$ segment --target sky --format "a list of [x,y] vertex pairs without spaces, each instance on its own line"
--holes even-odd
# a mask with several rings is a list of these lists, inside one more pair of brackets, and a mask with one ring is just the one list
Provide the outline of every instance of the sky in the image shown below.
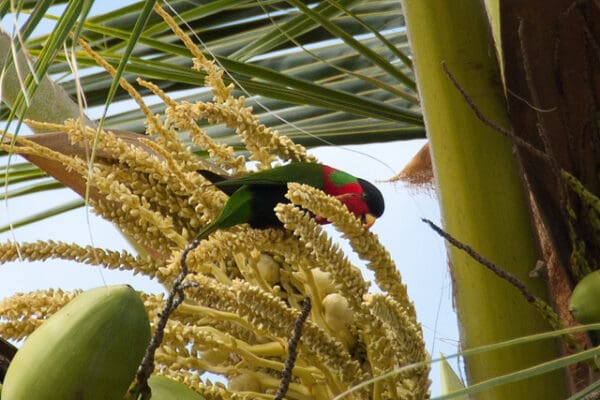
[[[391,253],[417,311],[429,352],[435,359],[440,353],[453,354],[457,352],[458,335],[455,314],[452,307],[451,282],[446,260],[446,250],[443,242],[420,218],[427,218],[440,225],[438,202],[434,193],[407,187],[401,183],[384,182],[398,172],[424,144],[424,139],[411,141],[344,147],[339,146],[315,148],[310,151],[322,162],[372,182],[382,191],[386,204],[385,214],[371,228]],[[44,262],[17,262],[0,265],[0,299],[16,293],[48,288],[85,289],[105,285],[128,283],[140,290],[157,293],[163,290],[155,281],[126,272],[105,270],[98,267],[62,261],[51,260]],[[0,234],[0,241],[14,241],[57,240],[117,250],[124,249],[133,251],[117,230],[108,222],[81,208],[41,222]],[[0,204],[0,225],[65,202],[76,197],[68,188],[39,195],[32,195]],[[439,372],[435,364],[432,373],[432,394],[439,394]],[[350,255],[350,247],[328,226],[329,231]],[[352,254],[350,260],[361,267],[365,264]],[[370,272],[362,268],[367,279],[372,281]]]

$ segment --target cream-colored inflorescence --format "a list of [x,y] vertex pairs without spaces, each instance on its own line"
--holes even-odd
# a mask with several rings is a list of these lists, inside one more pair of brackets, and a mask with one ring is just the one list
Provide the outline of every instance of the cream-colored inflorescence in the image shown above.
[[[214,232],[189,253],[186,299],[169,318],[161,345],[156,354],[156,371],[183,382],[209,399],[271,399],[277,390],[287,356],[288,342],[306,296],[311,298],[311,314],[304,325],[293,375],[286,398],[328,400],[371,378],[375,381],[345,395],[348,399],[422,399],[428,397],[428,358],[414,309],[388,250],[337,200],[310,186],[288,183],[288,204],[280,204],[274,209],[284,228],[257,230],[244,225]],[[199,126],[199,120],[223,124],[237,132],[259,169],[271,168],[274,162],[315,161],[303,148],[261,124],[241,98],[231,98],[231,86],[224,85],[221,71],[192,44],[165,12],[157,10],[194,55],[194,67],[206,73],[205,84],[213,90],[213,101],[204,103],[184,103],[173,100],[148,81],[137,81],[162,98],[166,106],[165,115],[153,115],[130,84],[121,82],[146,113],[149,138],[129,140],[115,132],[87,128],[77,121],[44,127],[65,132],[74,147],[95,145],[96,157],[91,161],[78,154],[53,150],[23,138],[15,138],[17,152],[57,161],[68,171],[79,176],[87,184],[88,203],[95,212],[112,222],[137,245],[140,255],[52,241],[0,244],[0,263],[22,260],[62,259],[142,274],[170,287],[181,271],[180,254],[197,233],[219,214],[228,197],[195,171],[201,168],[238,175],[247,173],[246,160],[230,147],[212,140]],[[12,296],[0,302],[0,337],[22,340],[78,293],[44,290]],[[371,291],[360,270],[314,220],[313,214],[329,220],[374,273],[378,292]],[[166,300],[162,295],[142,294],[151,321],[156,322]],[[181,140],[186,133],[195,145],[210,154],[210,160],[199,159]],[[223,376],[223,382],[212,383],[203,376],[206,371]],[[386,372],[403,369],[379,379]]]

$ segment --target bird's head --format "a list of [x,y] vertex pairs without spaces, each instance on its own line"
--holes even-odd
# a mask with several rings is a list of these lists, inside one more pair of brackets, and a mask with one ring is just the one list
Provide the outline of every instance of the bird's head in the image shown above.
[[[376,219],[382,215],[384,211],[384,200],[380,191],[370,182],[329,166],[323,165],[323,183],[322,187],[325,193],[335,197],[343,203],[347,208],[351,212],[368,228],[373,225]],[[325,219],[316,217],[319,223],[328,223]]]
[[339,200],[358,218],[359,218],[365,227],[370,228],[375,222],[384,212],[384,200],[380,191],[371,183],[360,178],[357,178],[359,189],[336,195],[335,197]]
[[383,197],[380,191],[371,183],[358,177],[359,184],[362,188],[362,200],[366,203],[368,211],[360,216],[362,221],[365,226],[369,227],[373,225],[376,219],[380,217],[384,213],[385,206]]

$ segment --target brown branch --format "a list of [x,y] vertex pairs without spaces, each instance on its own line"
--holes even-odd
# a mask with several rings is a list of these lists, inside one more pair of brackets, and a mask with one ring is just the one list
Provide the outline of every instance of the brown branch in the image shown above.
[[169,294],[165,305],[162,311],[158,314],[159,320],[156,326],[154,334],[146,350],[136,374],[136,385],[134,386],[133,393],[130,390],[130,394],[136,399],[139,392],[142,400],[150,399],[151,391],[147,382],[154,369],[155,364],[154,361],[155,353],[162,342],[166,325],[170,316],[175,310],[185,299],[184,289],[198,284],[194,283],[183,283],[189,272],[186,261],[187,256],[189,252],[197,247],[203,238],[199,236],[192,241],[183,251],[180,258],[181,272],[173,284],[172,289]]
[[495,274],[509,283],[517,289],[525,298],[528,303],[536,303],[536,298],[522,281],[517,277],[476,252],[473,248],[466,244],[461,242],[429,220],[424,218],[421,220],[426,223],[437,233],[455,247],[467,253],[472,258],[487,268]]
[[282,374],[281,382],[277,392],[273,400],[282,400],[287,392],[292,378],[292,372],[297,356],[297,347],[301,338],[302,328],[309,315],[311,308],[311,301],[309,297],[303,299],[303,308],[300,315],[295,322],[293,333],[288,343],[288,354]]
[[480,111],[471,98],[448,68],[447,63],[443,60],[441,63],[443,71],[448,77],[459,92],[469,107],[475,115],[482,123],[514,141],[519,146],[523,147],[534,155],[543,159],[544,160],[549,161],[549,156],[544,152],[538,149],[518,136],[511,130],[503,127],[492,121]]

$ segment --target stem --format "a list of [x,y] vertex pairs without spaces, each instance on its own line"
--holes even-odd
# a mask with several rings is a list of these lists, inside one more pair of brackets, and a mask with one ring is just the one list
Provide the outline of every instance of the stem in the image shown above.
[[[518,164],[514,158],[510,132],[501,77],[495,57],[494,45],[489,35],[489,23],[481,2],[462,0],[442,2],[434,0],[403,0],[403,8],[415,61],[417,79],[430,145],[444,228],[524,283],[536,298],[547,299],[543,280],[530,278],[529,272],[539,258],[538,247],[532,227],[529,206]],[[477,261],[458,248],[447,246],[453,279],[455,300],[460,326],[462,347],[467,349],[545,331],[550,328],[536,309],[491,271],[479,267]],[[518,347],[467,357],[465,363],[469,385],[536,365],[558,357],[558,347],[542,343],[532,343]],[[565,385],[560,370],[518,382],[494,387],[479,394],[477,398],[494,399],[530,399],[533,393],[536,398],[553,399],[565,398]]]

